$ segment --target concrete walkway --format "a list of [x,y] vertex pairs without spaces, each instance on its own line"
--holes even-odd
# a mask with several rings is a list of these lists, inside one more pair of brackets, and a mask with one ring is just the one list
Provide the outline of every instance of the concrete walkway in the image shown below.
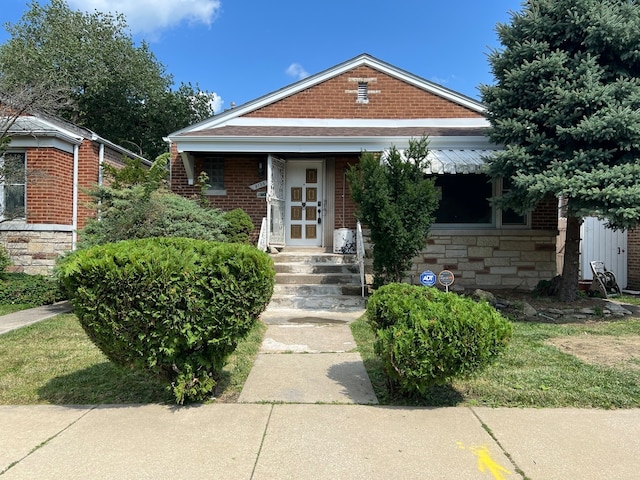
[[344,313],[298,310],[269,310],[261,318],[268,326],[260,351],[239,398],[240,403],[273,402],[304,403],[333,403],[378,404],[377,399],[351,332],[349,324],[363,314],[363,310]]
[[[640,410],[517,409],[473,407],[429,408],[383,407],[376,405],[348,330],[349,316],[295,311],[265,319],[269,326],[259,357],[241,396],[242,403],[180,407],[159,405],[87,406],[0,406],[0,479],[252,479],[477,479],[588,480],[637,478],[640,467]],[[33,312],[24,312],[25,324],[33,323]]]
[[69,302],[64,301],[53,304],[20,311],[5,315],[0,316],[0,335],[8,332],[52,317],[59,314],[71,312],[72,308]]

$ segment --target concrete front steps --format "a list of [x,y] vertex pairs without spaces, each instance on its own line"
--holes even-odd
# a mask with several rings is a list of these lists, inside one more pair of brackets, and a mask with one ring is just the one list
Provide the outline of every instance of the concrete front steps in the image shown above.
[[346,255],[329,253],[319,249],[301,249],[299,250],[285,250],[280,253],[271,255],[275,263],[276,279],[273,296],[268,309],[291,309],[341,311],[352,311],[365,309],[365,301],[362,297],[359,272],[355,255]]

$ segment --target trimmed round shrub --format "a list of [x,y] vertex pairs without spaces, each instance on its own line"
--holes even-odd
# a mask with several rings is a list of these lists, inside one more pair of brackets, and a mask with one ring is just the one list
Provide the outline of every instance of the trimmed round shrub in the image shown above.
[[183,238],[149,238],[102,245],[75,252],[64,258],[58,266],[58,276],[72,303],[75,312],[88,336],[114,364],[153,372],[168,382],[178,403],[203,400],[212,393],[216,380],[228,357],[235,349],[239,340],[246,336],[268,303],[273,291],[275,273],[272,260],[268,255],[248,245],[220,243]]
[[512,324],[486,302],[477,302],[453,293],[446,293],[433,288],[403,284],[389,284],[378,289],[369,299],[367,307],[367,317],[376,334],[374,346],[376,352],[382,359],[386,376],[390,386],[405,395],[422,395],[431,387],[448,383],[454,378],[474,373],[489,364],[499,354],[505,350],[512,333]]
[[223,230],[227,242],[238,243],[249,243],[250,236],[254,229],[254,225],[252,222],[250,216],[243,210],[239,208],[224,213],[223,218],[227,223],[227,225]]

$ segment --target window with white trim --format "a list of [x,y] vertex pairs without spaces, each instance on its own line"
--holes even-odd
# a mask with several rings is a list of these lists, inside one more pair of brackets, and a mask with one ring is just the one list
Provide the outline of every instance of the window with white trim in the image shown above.
[[218,157],[205,157],[204,160],[203,171],[207,174],[208,178],[207,183],[209,186],[206,191],[207,194],[212,195],[225,195],[226,193],[224,182],[224,158]]
[[24,219],[26,214],[26,154],[23,152],[6,152],[0,159],[0,219],[5,220],[20,219]]

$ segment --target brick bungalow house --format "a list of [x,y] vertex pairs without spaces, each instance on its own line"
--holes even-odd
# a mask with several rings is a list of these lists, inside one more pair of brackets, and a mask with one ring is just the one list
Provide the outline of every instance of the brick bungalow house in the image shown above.
[[551,279],[556,273],[555,255],[557,230],[557,208],[555,199],[541,204],[526,217],[492,208],[487,199],[507,187],[501,181],[491,182],[483,172],[483,158],[500,147],[490,144],[484,133],[489,125],[482,105],[473,99],[423,79],[363,53],[352,59],[168,136],[171,149],[171,189],[187,197],[197,192],[197,177],[201,171],[208,173],[210,188],[207,192],[211,204],[224,210],[241,207],[250,215],[255,225],[264,225],[269,245],[281,248],[302,246],[333,249],[337,230],[355,228],[354,206],[345,183],[344,169],[358,162],[362,151],[382,152],[393,145],[400,149],[406,148],[410,139],[427,135],[430,140],[431,169],[424,174],[434,176],[441,193],[440,207],[425,250],[415,261],[412,281],[417,284],[420,271],[451,270],[456,276],[456,284],[466,287],[507,288],[533,288],[541,279]]
[[[124,166],[123,157],[142,158],[132,152],[105,139],[93,132],[52,116],[38,114],[20,116],[8,131],[11,140],[4,158],[22,167],[15,170],[0,183],[0,242],[8,251],[13,262],[12,270],[35,274],[49,274],[60,254],[75,248],[78,230],[84,227],[88,218],[95,214],[87,205],[90,199],[86,190],[102,182],[102,165]],[[147,160],[142,159],[145,164],[150,165]]]

